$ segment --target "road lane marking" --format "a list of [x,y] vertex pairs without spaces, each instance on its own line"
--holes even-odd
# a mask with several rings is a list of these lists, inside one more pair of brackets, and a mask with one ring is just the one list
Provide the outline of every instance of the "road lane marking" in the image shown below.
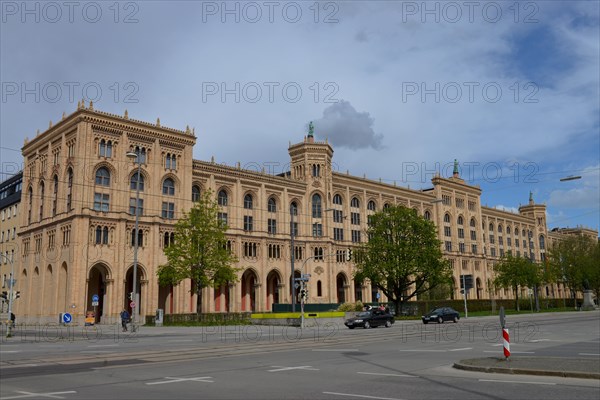
[[273,370],[268,370],[268,372],[278,372],[283,371],[300,369],[305,370],[313,370],[318,371],[319,369],[314,368],[311,366],[306,366],[290,367],[274,366],[270,366],[273,368],[277,368]]
[[357,372],[357,374],[372,375],[384,376],[403,377],[411,377],[418,378],[418,376],[411,375],[405,374],[396,374],[382,373],[362,372]]
[[463,348],[453,349],[447,350],[450,351],[461,351],[474,349],[471,347],[468,348]]
[[579,353],[579,355],[588,356],[600,356],[600,353]]
[[325,352],[333,352],[337,351],[346,352],[359,351],[359,349],[312,349],[312,351]]
[[[511,354],[533,354],[536,352],[519,351],[511,351]],[[484,353],[504,353],[501,351],[484,351]]]
[[386,400],[403,400],[401,399],[395,398],[381,397],[365,395],[353,394],[346,393],[328,392],[323,392],[323,394],[327,394],[341,396],[355,397],[371,399]]
[[167,342],[173,343],[174,342],[193,342],[193,340],[191,339],[182,339],[178,340],[168,340]]
[[398,351],[405,352],[446,352],[446,350],[430,349],[412,349],[410,350],[400,350]]
[[552,341],[549,339],[536,339],[528,341],[530,343],[536,343],[541,342]]
[[49,393],[37,393],[22,391],[16,391],[16,393],[20,393],[22,394],[17,396],[3,397],[2,400],[19,399],[33,397],[43,397],[59,399],[63,399],[65,398],[57,395],[72,393],[76,393],[76,391],[53,392]]
[[187,378],[183,378],[165,377],[166,381],[162,381],[152,382],[146,383],[146,385],[154,385],[172,383],[177,383],[185,381],[193,381],[197,382],[214,383],[213,378],[211,377],[203,377]]
[[80,351],[80,353],[92,353],[96,354],[101,353],[117,353],[116,351],[104,350],[89,350],[87,351]]
[[501,380],[495,380],[479,379],[479,381],[484,382],[489,382],[508,383],[515,383],[530,384],[549,385],[556,385],[556,383],[548,382],[525,381],[521,381]]

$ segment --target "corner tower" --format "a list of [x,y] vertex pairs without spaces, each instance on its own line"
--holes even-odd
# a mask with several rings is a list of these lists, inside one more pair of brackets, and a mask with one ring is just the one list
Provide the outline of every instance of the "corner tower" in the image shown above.
[[291,145],[288,150],[291,160],[291,165],[290,170],[292,179],[305,182],[326,192],[330,191],[328,187],[331,183],[332,169],[331,167],[332,163],[333,150],[327,141],[321,142],[314,141],[314,127],[312,122],[310,122],[307,136],[305,136],[303,142]]

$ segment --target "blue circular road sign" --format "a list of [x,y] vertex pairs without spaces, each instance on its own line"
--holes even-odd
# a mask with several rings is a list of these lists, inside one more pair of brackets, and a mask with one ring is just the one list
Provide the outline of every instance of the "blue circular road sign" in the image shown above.
[[70,323],[72,321],[72,317],[71,314],[67,313],[64,313],[62,317],[63,324],[64,323]]
[[92,301],[94,302],[98,302],[99,300],[99,296],[96,294],[95,293],[92,297]]

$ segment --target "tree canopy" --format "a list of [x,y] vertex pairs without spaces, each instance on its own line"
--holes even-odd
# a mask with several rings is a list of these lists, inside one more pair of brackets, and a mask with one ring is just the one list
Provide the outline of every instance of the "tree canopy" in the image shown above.
[[419,216],[417,211],[401,206],[391,206],[371,216],[367,232],[369,241],[365,243],[357,250],[355,279],[361,280],[368,279],[372,285],[383,292],[395,305],[396,315],[400,315],[403,305],[412,298],[425,293],[451,280],[452,268],[449,262],[442,257],[441,242],[437,239],[436,228],[433,223]]
[[237,269],[231,266],[237,261],[236,257],[227,250],[225,233],[228,227],[218,218],[219,208],[211,191],[205,191],[190,210],[175,224],[175,242],[165,247],[164,252],[167,258],[167,263],[158,267],[157,273],[160,286],[175,285],[185,279],[190,279],[194,282],[197,293],[197,313],[201,313],[202,295],[202,288],[210,286],[219,287],[227,283],[237,281]]
[[543,270],[539,265],[526,258],[519,256],[513,256],[509,250],[501,259],[500,262],[494,265],[494,270],[495,274],[494,283],[495,287],[509,288],[513,288],[515,293],[516,309],[519,310],[519,304],[518,287],[538,288],[544,279]]
[[593,238],[581,235],[570,235],[558,241],[554,242],[548,252],[547,263],[547,267],[555,277],[555,280],[563,282],[573,290],[580,291],[589,289],[594,291],[597,297],[600,295],[600,243]]

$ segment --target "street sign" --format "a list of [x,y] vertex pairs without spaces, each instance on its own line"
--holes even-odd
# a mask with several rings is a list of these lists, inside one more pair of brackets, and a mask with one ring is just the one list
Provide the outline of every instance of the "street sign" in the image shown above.
[[67,313],[64,313],[62,316],[62,322],[65,323],[70,323],[72,321],[72,317],[71,314]]
[[99,302],[99,296],[96,294],[95,293],[92,297],[92,302],[97,302],[95,303]]
[[505,318],[505,314],[504,307],[502,306],[500,307],[499,316],[501,327],[503,330],[505,327],[505,322],[506,324]]
[[380,298],[380,294],[378,291],[376,294],[376,298],[379,299]]
[[97,301],[92,301],[92,306],[94,307],[99,306],[99,302]]
[[136,304],[133,300],[131,303],[130,301],[130,306],[131,308],[135,308]]
[[297,290],[300,286],[300,284],[296,283],[295,282],[294,286]]

